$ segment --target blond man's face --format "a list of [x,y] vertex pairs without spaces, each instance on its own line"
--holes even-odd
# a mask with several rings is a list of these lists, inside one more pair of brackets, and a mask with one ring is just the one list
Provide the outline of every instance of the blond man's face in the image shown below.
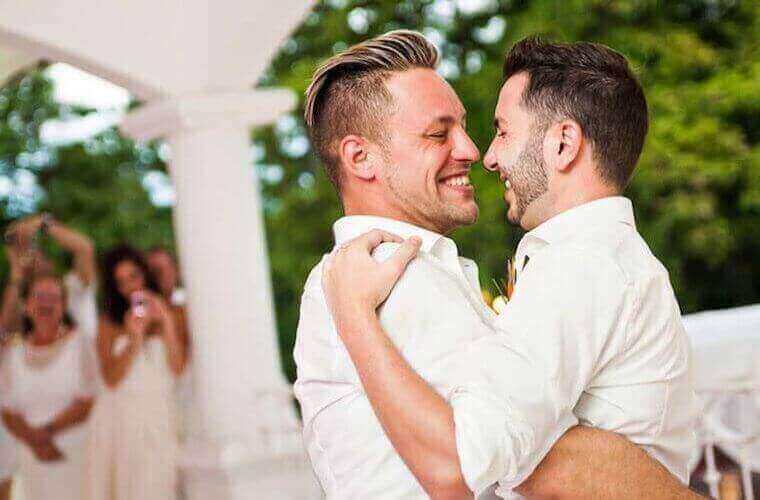
[[471,165],[479,159],[479,151],[466,131],[466,112],[454,90],[433,70],[419,68],[392,75],[386,83],[395,105],[387,122],[387,138],[385,142],[383,164],[378,176],[386,191],[386,200],[393,211],[403,213],[406,220],[419,226],[444,234],[458,227],[474,223],[478,215],[478,208],[469,176]]

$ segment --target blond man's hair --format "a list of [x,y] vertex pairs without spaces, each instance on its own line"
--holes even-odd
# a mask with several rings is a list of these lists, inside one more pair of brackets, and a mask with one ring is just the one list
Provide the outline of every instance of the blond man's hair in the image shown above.
[[386,135],[384,122],[394,105],[392,97],[385,84],[391,74],[417,68],[436,68],[438,61],[438,51],[422,34],[407,30],[396,30],[353,46],[329,59],[317,69],[306,92],[305,112],[304,116],[315,152],[323,162],[329,178],[339,191],[341,186],[339,143],[344,136],[355,134],[382,143]]

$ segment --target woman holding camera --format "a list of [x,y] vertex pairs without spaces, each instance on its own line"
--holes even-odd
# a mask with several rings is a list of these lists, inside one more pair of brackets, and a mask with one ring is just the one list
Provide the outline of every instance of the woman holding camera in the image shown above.
[[21,330],[23,339],[6,347],[0,369],[0,390],[2,394],[2,420],[9,432],[20,443],[19,458],[24,500],[79,500],[83,497],[87,432],[86,421],[91,409],[96,388],[97,370],[92,347],[86,336],[78,331],[66,312],[66,294],[64,285],[58,277],[50,273],[33,275],[22,289],[21,298],[24,305],[24,315]]
[[98,328],[97,349],[102,375],[106,388],[96,405],[91,438],[88,494],[91,500],[170,500],[176,496],[176,467],[177,433],[175,426],[174,383],[184,367],[186,358],[185,347],[175,318],[168,304],[160,297],[142,255],[130,246],[120,246],[105,254],[103,273],[104,311]]

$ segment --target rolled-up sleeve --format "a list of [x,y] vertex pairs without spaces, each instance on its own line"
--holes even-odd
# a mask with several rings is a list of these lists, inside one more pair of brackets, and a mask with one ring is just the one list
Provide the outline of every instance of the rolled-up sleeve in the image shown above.
[[577,422],[573,409],[585,388],[592,380],[599,368],[622,348],[625,339],[615,339],[618,322],[624,321],[623,300],[626,290],[625,280],[613,263],[565,248],[551,249],[532,257],[530,268],[523,273],[511,302],[498,320],[498,334],[473,341],[462,361],[472,367],[467,381],[453,389],[448,399],[453,410],[458,454],[464,479],[473,492],[478,494],[497,481],[505,488],[515,488],[529,476],[561,436]]

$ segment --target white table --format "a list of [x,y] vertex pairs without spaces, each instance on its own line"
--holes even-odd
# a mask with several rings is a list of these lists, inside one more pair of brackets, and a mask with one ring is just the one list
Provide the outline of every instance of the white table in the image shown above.
[[699,430],[701,445],[705,449],[706,465],[706,480],[713,496],[717,497],[717,488],[720,476],[716,469],[714,459],[714,444],[718,446],[740,464],[744,490],[747,498],[752,498],[751,472],[760,470],[760,304],[730,309],[704,312],[683,316],[683,322],[692,344],[693,356],[693,371],[696,389],[703,405]]

